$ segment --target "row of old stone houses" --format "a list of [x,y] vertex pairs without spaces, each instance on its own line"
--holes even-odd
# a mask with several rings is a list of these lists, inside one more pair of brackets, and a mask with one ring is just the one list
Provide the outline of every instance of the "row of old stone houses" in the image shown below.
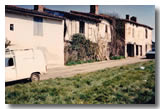
[[[65,59],[64,48],[67,42],[71,40],[73,35],[77,33],[84,34],[86,38],[99,45],[99,52],[101,60],[108,60],[111,55],[122,55],[126,57],[131,56],[144,56],[146,52],[151,49],[152,41],[152,28],[146,25],[141,24],[137,22],[136,17],[129,18],[129,15],[126,16],[126,19],[120,19],[114,18],[110,16],[101,14],[98,13],[98,5],[90,5],[90,12],[88,13],[73,11],[67,12],[56,10],[52,10],[45,7],[41,5],[35,5],[33,9],[26,9],[15,6],[11,6],[7,5],[5,8],[6,38],[11,41],[10,49],[29,48],[37,48],[42,50],[46,58],[48,66],[50,65],[57,66],[63,66],[66,60]],[[117,21],[121,22],[119,26],[124,27],[119,29],[120,35],[121,36],[117,36],[118,32],[114,30],[117,26]],[[114,48],[116,48],[115,51],[118,51],[118,46],[121,51],[116,54],[112,53]],[[118,37],[121,39],[118,41]],[[121,46],[118,44],[121,43]]]
[[[99,58],[100,60],[104,60],[109,59],[109,44],[111,41],[111,36],[112,18],[107,16],[101,16],[99,15],[93,16],[77,13],[75,11],[67,12],[62,11],[52,10],[45,8],[44,7],[44,12],[50,13],[50,14],[63,17],[65,18],[64,23],[64,41],[66,46],[68,41],[71,41],[73,35],[77,33],[80,33],[85,35],[86,39],[88,39],[95,43],[98,43],[99,47]],[[87,14],[95,15],[95,11],[98,11],[93,8],[97,7],[91,6],[90,11],[91,12]],[[65,61],[67,61],[66,59]],[[98,10],[98,7],[97,8]]]

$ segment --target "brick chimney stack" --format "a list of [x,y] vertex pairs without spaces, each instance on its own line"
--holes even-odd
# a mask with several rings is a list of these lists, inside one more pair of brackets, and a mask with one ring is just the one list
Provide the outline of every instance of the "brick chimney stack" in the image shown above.
[[129,19],[132,21],[137,22],[137,18],[134,16],[133,16]]
[[36,10],[40,12],[43,12],[44,10],[44,6],[42,5],[34,5],[34,10]]
[[128,13],[126,16],[127,21],[128,20],[130,20],[130,17]]
[[99,9],[98,5],[90,5],[90,13],[97,14],[99,14]]

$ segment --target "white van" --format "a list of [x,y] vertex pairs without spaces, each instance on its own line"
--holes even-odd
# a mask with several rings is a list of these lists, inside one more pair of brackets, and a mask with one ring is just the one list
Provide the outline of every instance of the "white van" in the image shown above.
[[5,82],[13,81],[21,79],[26,79],[28,78],[32,80],[30,81],[36,81],[40,80],[40,76],[41,74],[45,74],[47,71],[46,63],[45,58],[41,50],[35,49],[20,49],[18,50],[8,50],[6,51],[5,60]]

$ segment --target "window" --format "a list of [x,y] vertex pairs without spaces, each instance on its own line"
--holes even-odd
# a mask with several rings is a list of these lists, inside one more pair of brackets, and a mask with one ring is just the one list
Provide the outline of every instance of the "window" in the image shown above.
[[81,21],[80,22],[79,33],[84,33],[85,31],[85,23]]
[[43,36],[43,18],[41,17],[34,17],[34,31],[33,29],[34,35],[39,36]]
[[14,24],[10,24],[10,30],[13,31],[14,31]]
[[108,26],[106,24],[105,29],[106,34],[108,31]]
[[134,27],[132,30],[132,37],[134,37]]
[[5,67],[9,67],[14,65],[13,58],[5,58]]
[[148,37],[148,32],[146,28],[145,30],[145,34],[146,40]]

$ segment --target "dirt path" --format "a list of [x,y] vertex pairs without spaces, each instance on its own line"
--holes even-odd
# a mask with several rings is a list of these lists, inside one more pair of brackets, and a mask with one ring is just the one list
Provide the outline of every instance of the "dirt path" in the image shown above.
[[107,68],[112,67],[119,66],[128,65],[126,64],[131,64],[139,62],[149,61],[149,59],[139,58],[125,58],[127,59],[115,60],[111,60],[99,62],[89,63],[77,65],[71,66],[67,66],[55,68],[52,68],[48,69],[48,73],[44,75],[41,76],[41,80],[45,80],[46,79],[60,77],[64,78],[65,77],[69,77],[79,74],[91,72]]

